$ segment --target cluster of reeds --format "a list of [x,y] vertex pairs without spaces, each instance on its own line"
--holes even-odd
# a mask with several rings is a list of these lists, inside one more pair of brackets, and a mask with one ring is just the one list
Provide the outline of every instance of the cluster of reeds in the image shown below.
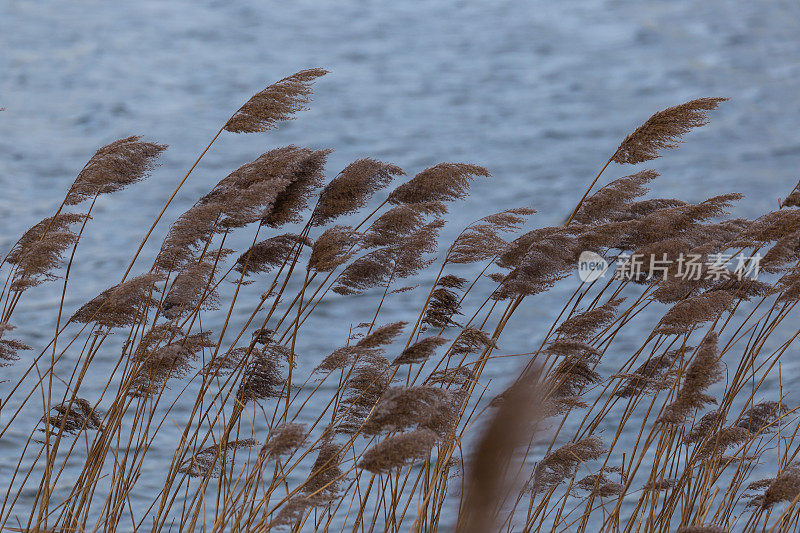
[[[64,304],[72,263],[97,199],[145,179],[166,146],[128,136],[100,149],[81,170],[57,211],[28,230],[5,256],[0,325],[0,363],[19,366],[16,380],[2,382],[0,436],[18,451],[16,464],[4,466],[0,531],[156,530],[262,531],[271,530],[431,531],[453,528],[463,531],[794,531],[800,522],[800,471],[797,415],[782,390],[781,359],[800,332],[785,328],[800,297],[800,210],[796,189],[775,210],[755,220],[730,218],[728,211],[741,195],[725,194],[696,203],[673,198],[647,198],[647,184],[660,177],[654,170],[639,169],[594,190],[604,172],[653,160],[701,125],[724,98],[701,98],[658,112],[621,142],[563,225],[521,230],[535,211],[524,206],[485,216],[468,225],[448,247],[437,242],[451,204],[467,197],[472,181],[490,178],[488,170],[468,163],[440,163],[398,184],[406,172],[391,163],[360,158],[327,180],[327,150],[290,146],[272,149],[232,171],[172,223],[151,267],[135,262],[168,206],[220,134],[266,132],[304,108],[322,68],[290,75],[253,96],[227,121],[176,187],[120,278],[109,279],[109,288],[72,312]],[[527,331],[533,345],[526,354],[503,353],[501,335],[520,305],[543,300],[557,284],[574,290],[548,331]],[[15,332],[15,308],[38,284],[61,283],[61,303],[50,311],[53,330],[48,343],[27,346]],[[340,317],[342,338],[315,339],[325,353],[297,353],[323,301],[363,294],[364,317]],[[671,262],[661,275],[610,276],[579,284],[573,273],[582,251],[599,253],[616,268],[632,253]],[[741,275],[707,259],[740,253],[761,254],[761,280]],[[518,376],[502,391],[482,377],[489,366],[516,362]],[[402,322],[381,319],[391,297],[418,303]],[[679,256],[703,258],[697,278],[681,277]],[[232,250],[239,235],[252,244]]]

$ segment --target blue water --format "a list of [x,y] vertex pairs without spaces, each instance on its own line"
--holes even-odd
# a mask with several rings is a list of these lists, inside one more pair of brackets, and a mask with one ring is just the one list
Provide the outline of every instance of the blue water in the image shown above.
[[[442,160],[482,164],[493,172],[492,180],[476,183],[472,199],[453,208],[444,241],[477,216],[520,205],[536,207],[535,225],[561,222],[621,139],[654,111],[698,96],[726,96],[732,98],[713,114],[712,124],[687,136],[687,144],[650,165],[663,173],[653,192],[696,202],[714,194],[738,190],[747,196],[736,213],[752,217],[775,207],[797,182],[800,165],[800,42],[797,38],[800,4],[787,1],[760,2],[591,0],[551,2],[473,1],[447,2],[296,1],[292,2],[226,1],[49,2],[0,0],[0,107],[7,107],[0,115],[0,250],[3,254],[26,228],[55,210],[74,176],[98,146],[135,133],[171,145],[149,182],[100,200],[78,250],[65,305],[71,311],[119,279],[148,225],[186,169],[233,110],[267,84],[305,67],[323,66],[332,72],[317,83],[312,108],[271,134],[224,135],[205,158],[164,218],[168,222],[231,170],[271,147],[291,144],[335,148],[328,165],[331,176],[353,159],[368,156],[398,164],[410,174]],[[558,291],[521,307],[501,340],[504,353],[531,351],[560,308]],[[306,367],[346,339],[346,326],[329,318],[352,315],[355,324],[367,318],[362,299],[338,299],[321,307],[317,333],[297,349],[310,355]],[[18,336],[37,348],[53,335],[50,310],[61,294],[57,283],[28,292],[14,315]],[[386,320],[406,318],[418,303],[413,297],[397,297],[381,313]],[[29,427],[0,441],[0,459],[5,464],[15,459]],[[519,365],[515,359],[496,359],[484,376],[499,382]],[[136,265],[146,270],[169,224],[162,223]],[[164,465],[157,449],[147,469],[157,474]],[[157,475],[141,480],[144,493],[158,485]],[[10,383],[25,365],[3,369]],[[631,172],[628,168],[610,167],[608,179]],[[35,421],[42,408],[34,402],[28,411]],[[98,394],[89,384],[84,395]],[[234,321],[247,315],[243,307]]]

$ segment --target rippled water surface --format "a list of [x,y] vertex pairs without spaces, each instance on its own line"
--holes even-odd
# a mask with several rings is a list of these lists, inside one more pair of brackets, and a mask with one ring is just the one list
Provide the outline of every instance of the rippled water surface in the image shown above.
[[[800,3],[784,1],[763,2],[586,0],[553,2],[469,1],[222,1],[50,2],[0,0],[0,105],[7,108],[0,115],[0,252],[5,253],[24,229],[53,212],[77,172],[97,147],[123,136],[138,134],[171,145],[150,180],[122,193],[100,199],[77,252],[65,305],[68,313],[119,279],[146,229],[192,161],[235,108],[264,85],[302,68],[321,65],[332,72],[317,83],[312,108],[271,134],[223,135],[184,186],[136,265],[146,270],[170,221],[231,170],[269,148],[290,144],[335,148],[327,167],[332,175],[353,159],[366,156],[396,163],[411,174],[439,161],[466,161],[487,166],[494,176],[475,185],[471,200],[453,207],[444,241],[477,216],[524,204],[539,210],[532,222],[545,226],[561,222],[622,137],[654,111],[698,96],[726,96],[732,99],[714,113],[711,125],[688,136],[686,145],[651,164],[662,173],[653,193],[695,201],[736,190],[747,195],[736,213],[753,217],[773,207],[796,183],[800,166],[800,39]],[[311,333],[301,337],[302,372],[347,338],[347,324],[369,320],[374,310],[361,298],[334,298],[321,305]],[[522,305],[501,341],[503,353],[530,352],[544,335],[572,285]],[[57,283],[29,291],[14,315],[20,338],[40,349],[52,335],[60,288]],[[175,445],[166,436],[153,451],[133,504],[149,506]],[[30,427],[23,427],[0,440],[0,486],[4,486]],[[419,298],[402,296],[389,300],[381,315],[386,320],[409,318]],[[494,360],[486,372],[494,391],[519,365],[518,358]],[[621,338],[606,364],[612,369],[637,345],[635,337]],[[783,360],[784,380],[796,381],[797,353],[789,351]],[[4,392],[26,365],[3,368]],[[23,412],[35,420],[42,412],[34,398]],[[112,349],[97,363],[99,372],[116,360]],[[243,307],[232,319],[241,325],[249,311]],[[610,167],[608,180],[630,170]],[[178,421],[187,414],[177,407],[172,416]],[[99,395],[88,383],[84,396]]]

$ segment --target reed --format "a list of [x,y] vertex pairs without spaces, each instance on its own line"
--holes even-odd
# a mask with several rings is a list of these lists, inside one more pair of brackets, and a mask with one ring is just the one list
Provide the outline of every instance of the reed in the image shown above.
[[[323,69],[308,69],[283,79],[257,93],[231,115],[176,186],[120,277],[107,272],[109,288],[73,311],[64,304],[73,260],[97,198],[144,182],[166,147],[133,135],[100,148],[80,171],[55,213],[33,225],[3,258],[0,365],[18,365],[17,380],[1,383],[0,435],[18,455],[14,464],[4,465],[0,531],[152,530],[263,531],[437,531],[794,531],[800,528],[800,447],[797,407],[785,402],[782,362],[796,350],[795,306],[800,298],[800,211],[796,186],[773,212],[751,221],[728,214],[741,195],[724,194],[696,203],[674,198],[648,198],[648,184],[662,177],[646,168],[594,187],[619,166],[648,162],[675,148],[692,129],[703,126],[724,98],[701,98],[658,112],[628,135],[576,199],[565,225],[524,229],[536,211],[522,206],[477,218],[449,244],[438,242],[451,205],[467,197],[473,182],[490,178],[489,170],[470,163],[441,163],[407,176],[398,166],[366,157],[326,179],[329,150],[291,146],[274,148],[233,170],[171,224],[151,266],[136,261],[171,202],[219,136],[229,133],[264,134],[306,107]],[[42,311],[54,326],[46,336],[15,333],[17,304],[39,285],[62,283],[61,302]],[[549,328],[524,330],[534,345],[525,353],[505,353],[502,334],[521,306],[554,304],[561,312]],[[573,273],[582,252],[592,251],[628,275],[578,283]],[[362,315],[325,314],[341,298],[359,298]],[[319,338],[312,325],[319,318],[340,322],[341,338]],[[517,376],[501,386],[486,378],[497,367],[507,370],[516,360]],[[405,320],[384,320],[389,303]],[[298,353],[309,346],[325,346],[317,353]],[[634,270],[635,256],[648,258]]]

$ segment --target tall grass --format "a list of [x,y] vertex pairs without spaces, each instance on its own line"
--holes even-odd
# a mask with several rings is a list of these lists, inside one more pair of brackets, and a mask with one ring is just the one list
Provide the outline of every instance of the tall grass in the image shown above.
[[[460,531],[790,531],[799,528],[800,473],[795,406],[785,404],[780,361],[799,332],[785,334],[800,294],[800,212],[795,189],[776,210],[754,220],[730,218],[728,210],[741,196],[727,193],[695,204],[672,198],[646,198],[648,183],[660,178],[654,170],[640,170],[595,189],[607,173],[657,158],[702,124],[724,98],[701,98],[658,112],[623,140],[576,203],[565,224],[522,231],[534,211],[526,206],[485,216],[470,224],[446,247],[437,242],[450,205],[466,197],[474,180],[490,179],[487,169],[467,163],[440,163],[396,185],[405,172],[391,163],[361,158],[326,180],[326,150],[290,146],[272,149],[230,173],[173,222],[151,267],[136,261],[173,199],[221,134],[266,132],[304,108],[322,68],[291,75],[259,92],[232,115],[181,179],[120,277],[69,316],[64,304],[77,247],[97,199],[144,180],[166,147],[131,136],[101,148],[80,171],[57,211],[27,231],[4,257],[0,361],[22,367],[18,381],[3,383],[1,438],[20,437],[17,462],[5,467],[0,529],[16,531],[157,530],[262,531],[271,530],[426,531],[456,528]],[[613,266],[631,267],[623,253],[669,261],[662,275],[636,274],[581,283],[563,303],[556,322],[546,331],[529,332],[539,342],[526,354],[501,353],[501,335],[521,305],[533,304],[556,285],[575,286],[574,269],[583,250],[602,254]],[[43,283],[61,283],[61,303],[48,310],[53,329],[48,341],[31,348],[13,337],[14,314],[21,299]],[[342,317],[342,338],[315,339],[328,348],[324,354],[297,354],[323,300],[360,296],[368,322]],[[715,263],[720,253],[762,255],[759,280]],[[504,392],[487,388],[486,367],[517,361],[519,375]],[[404,321],[388,322],[381,316],[391,298],[418,302]],[[695,256],[701,266],[696,280],[683,275],[681,257]],[[107,353],[115,353],[111,371],[96,369]],[[660,320],[647,322],[647,308],[665,311]],[[609,370],[607,353],[624,364]],[[481,273],[467,280],[464,264]],[[42,418],[26,416],[33,404]],[[336,224],[343,216],[358,223]],[[251,245],[232,250],[244,238]]]

